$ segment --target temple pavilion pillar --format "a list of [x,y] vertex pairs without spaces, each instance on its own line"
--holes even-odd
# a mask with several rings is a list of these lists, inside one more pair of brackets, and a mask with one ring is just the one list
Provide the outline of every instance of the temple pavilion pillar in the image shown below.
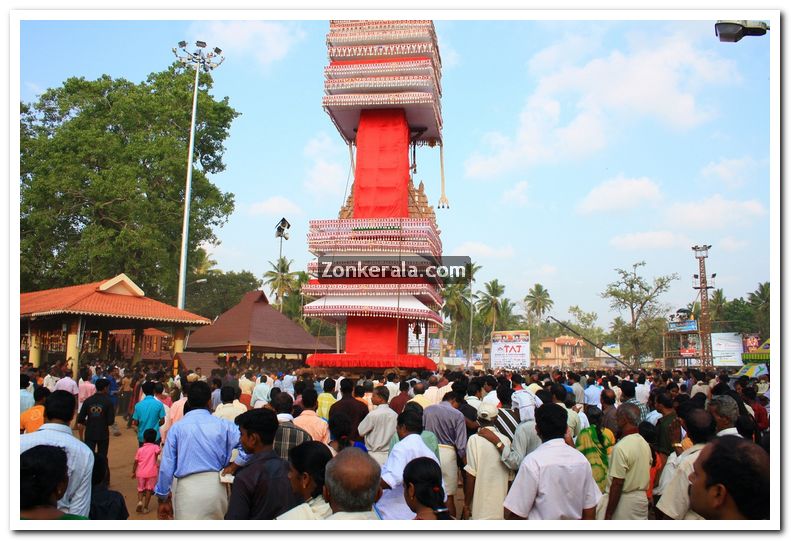
[[79,361],[80,345],[78,341],[79,335],[80,318],[75,318],[68,321],[67,326],[66,360],[67,365],[71,362],[71,370],[73,379],[77,382],[79,375]]

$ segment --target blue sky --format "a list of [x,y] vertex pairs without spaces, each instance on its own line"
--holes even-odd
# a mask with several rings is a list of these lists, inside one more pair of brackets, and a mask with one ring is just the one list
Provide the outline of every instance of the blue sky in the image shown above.
[[[770,276],[770,39],[750,37],[735,44],[721,43],[714,36],[714,18],[703,21],[513,21],[435,20],[443,63],[443,112],[448,210],[436,210],[446,253],[470,256],[484,267],[475,283],[500,278],[510,299],[519,302],[536,281],[548,288],[555,303],[553,316],[565,318],[570,304],[598,313],[600,325],[607,326],[615,315],[600,294],[615,277],[614,269],[645,259],[647,276],[677,272],[681,276],[663,300],[674,309],[693,301],[692,274],[698,272],[691,245],[701,243],[713,244],[707,267],[729,299],[745,295]],[[105,74],[137,82],[172,63],[171,48],[180,40],[202,39],[224,50],[228,59],[214,74],[214,96],[226,97],[242,115],[234,122],[224,158],[228,170],[211,178],[221,189],[236,194],[236,211],[217,233],[222,244],[209,249],[221,270],[250,270],[260,277],[278,255],[274,227],[282,215],[292,223],[291,236],[282,249],[303,270],[310,258],[305,240],[308,219],[335,218],[343,200],[349,168],[348,151],[321,105],[328,21],[231,21],[22,21],[20,51],[20,98],[27,102],[73,75],[93,79]],[[440,186],[438,149],[419,149],[417,181],[424,180],[431,201],[436,205]]]

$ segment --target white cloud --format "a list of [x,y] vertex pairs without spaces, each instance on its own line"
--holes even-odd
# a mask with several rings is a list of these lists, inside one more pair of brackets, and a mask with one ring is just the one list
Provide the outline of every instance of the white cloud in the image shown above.
[[723,238],[717,243],[716,247],[721,249],[726,252],[736,252],[741,251],[750,244],[746,241],[728,236]]
[[189,28],[187,38],[204,40],[212,47],[216,46],[222,48],[229,58],[239,58],[243,56],[251,56],[256,59],[261,66],[265,67],[286,57],[291,49],[305,37],[305,33],[297,24],[268,21],[249,21],[202,21],[194,23]]
[[544,264],[534,270],[535,274],[536,274],[542,277],[547,277],[556,275],[558,270],[556,266],[548,264]]
[[[334,196],[343,197],[345,185],[346,187],[347,170],[340,164],[323,160],[318,160],[308,170],[306,179],[303,184],[304,189],[319,199],[328,196]],[[340,206],[344,202],[338,199],[337,203]]]
[[610,245],[617,249],[626,250],[636,250],[667,249],[691,246],[691,240],[685,236],[668,231],[650,231],[648,232],[631,233],[616,236],[609,240]]
[[46,90],[38,84],[33,82],[26,81],[24,84],[27,89],[37,97],[41,95]]
[[514,248],[509,244],[505,246],[497,247],[488,245],[484,243],[475,241],[469,241],[462,244],[452,251],[452,255],[463,256],[468,256],[475,260],[483,258],[512,258],[514,254]]
[[287,198],[282,196],[272,196],[263,201],[251,204],[249,208],[249,213],[253,215],[267,215],[271,216],[280,215],[296,215],[303,214],[303,210],[298,205]]
[[461,61],[458,51],[445,39],[438,37],[438,44],[442,66],[443,69],[451,69],[459,65]]
[[480,150],[465,161],[465,175],[474,178],[490,178],[507,171],[540,163],[584,157],[604,149],[622,127],[647,117],[676,129],[687,129],[697,126],[713,117],[715,113],[706,102],[697,97],[702,86],[721,83],[720,78],[731,77],[735,70],[733,63],[696,48],[688,36],[676,35],[663,39],[644,40],[644,45],[634,45],[626,52],[616,50],[577,66],[553,62],[563,51],[579,45],[575,36],[554,44],[534,55],[529,64],[533,71],[548,70],[539,75],[535,91],[527,97],[514,133],[510,135],[499,133],[487,135]]
[[528,181],[520,181],[509,190],[505,191],[502,197],[502,201],[504,204],[522,207],[526,206],[528,204],[529,200],[527,193],[528,187]]
[[591,50],[590,35],[566,35],[563,40],[552,44],[533,55],[528,62],[528,67],[531,73],[540,74],[550,70],[555,69],[560,65],[567,65],[572,64],[582,59]]
[[766,209],[758,200],[727,200],[718,194],[704,201],[694,201],[673,204],[667,211],[667,221],[682,225],[689,230],[700,229],[720,229],[730,226],[747,224],[753,220],[766,214]]
[[744,185],[751,172],[757,165],[756,161],[750,157],[744,157],[733,159],[722,159],[716,162],[711,162],[702,169],[701,174],[705,177],[713,180],[729,188],[737,188]]
[[[309,160],[303,184],[304,191],[317,199],[322,199],[328,197],[336,197],[338,206],[342,205],[345,201],[341,201],[349,174],[348,151],[340,142],[339,138],[332,139],[326,132],[320,132],[307,142],[303,150],[303,155]],[[351,188],[351,178],[348,184]]]
[[622,210],[635,208],[645,203],[655,203],[661,200],[662,196],[658,185],[646,177],[634,178],[625,178],[622,174],[612,179],[606,181],[591,190],[578,206],[578,211],[584,213]]

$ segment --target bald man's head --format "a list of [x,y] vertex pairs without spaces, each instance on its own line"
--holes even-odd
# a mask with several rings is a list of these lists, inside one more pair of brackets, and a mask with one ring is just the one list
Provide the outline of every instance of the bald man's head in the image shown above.
[[366,453],[359,449],[352,447],[342,451],[326,465],[325,478],[324,496],[334,512],[360,512],[369,511],[381,493],[380,484],[380,465]]

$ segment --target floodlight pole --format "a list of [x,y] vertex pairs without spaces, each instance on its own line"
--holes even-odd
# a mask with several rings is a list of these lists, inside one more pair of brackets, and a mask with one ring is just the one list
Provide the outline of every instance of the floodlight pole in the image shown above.
[[184,211],[182,233],[181,251],[179,269],[179,282],[177,302],[177,307],[183,310],[185,306],[189,224],[194,145],[199,77],[201,68],[208,72],[217,67],[224,61],[222,56],[217,64],[210,60],[221,53],[220,49],[216,49],[205,55],[202,50],[206,43],[198,42],[198,50],[192,54],[185,50],[186,43],[180,45],[186,56],[180,56],[173,47],[173,51],[181,63],[195,65],[195,78],[194,82],[190,132],[187,161],[187,173],[186,177]]

